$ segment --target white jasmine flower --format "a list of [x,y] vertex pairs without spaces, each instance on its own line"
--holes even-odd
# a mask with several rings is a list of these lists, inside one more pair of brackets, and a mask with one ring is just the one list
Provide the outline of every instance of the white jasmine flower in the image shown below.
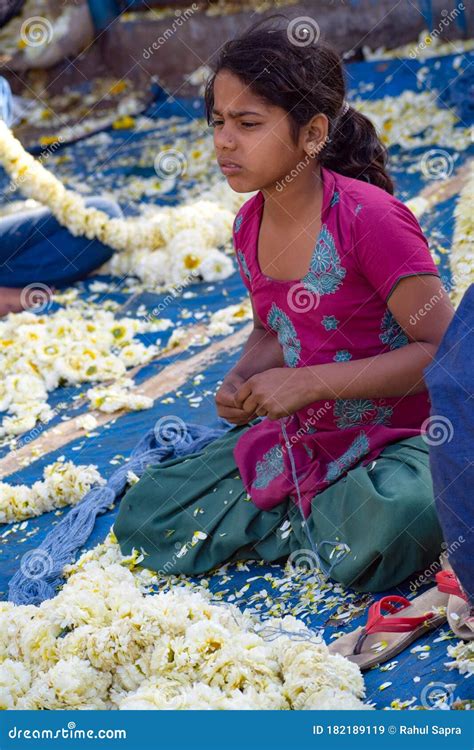
[[44,469],[43,474],[43,480],[35,482],[31,488],[25,485],[11,485],[0,481],[0,523],[9,523],[37,516],[55,509],[76,504],[85,496],[92,486],[105,483],[94,465],[74,465],[71,461],[67,462],[58,460]]
[[77,422],[79,426],[87,432],[88,432],[96,428],[98,424],[97,419],[93,415],[89,414],[84,414],[78,418]]

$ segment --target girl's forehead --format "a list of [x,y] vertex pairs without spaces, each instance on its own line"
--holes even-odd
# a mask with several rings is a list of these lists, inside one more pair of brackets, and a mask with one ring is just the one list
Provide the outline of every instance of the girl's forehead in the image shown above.
[[242,112],[260,114],[267,114],[271,107],[260,97],[252,91],[249,85],[228,71],[224,70],[218,73],[214,82],[214,109],[222,114],[227,112],[229,113]]

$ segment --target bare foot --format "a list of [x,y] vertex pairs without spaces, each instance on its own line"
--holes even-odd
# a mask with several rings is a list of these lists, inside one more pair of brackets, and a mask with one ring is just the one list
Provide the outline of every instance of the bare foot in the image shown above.
[[4,316],[11,312],[34,311],[41,312],[47,309],[54,293],[55,289],[45,284],[39,282],[30,284],[25,287],[21,288],[0,287],[0,317]]
[[18,288],[0,287],[0,318],[11,312],[19,312],[25,309],[22,303],[22,288]]

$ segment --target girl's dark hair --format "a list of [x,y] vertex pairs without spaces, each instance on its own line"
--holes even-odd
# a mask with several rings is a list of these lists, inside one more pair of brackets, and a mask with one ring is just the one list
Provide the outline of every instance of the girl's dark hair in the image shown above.
[[316,33],[306,19],[286,20],[286,26],[280,29],[274,24],[268,27],[261,26],[279,17],[273,16],[258,23],[239,37],[228,41],[221,49],[212,67],[213,74],[206,83],[205,104],[207,120],[211,125],[214,102],[214,79],[221,70],[229,71],[249,86],[253,93],[270,103],[285,109],[290,118],[292,139],[296,143],[300,130],[315,114],[324,113],[329,121],[328,140],[319,153],[320,164],[345,176],[367,181],[393,194],[394,185],[386,169],[388,158],[387,150],[381,142],[371,121],[352,107],[342,113],[346,90],[341,58],[335,50],[317,39],[312,41],[310,35]]

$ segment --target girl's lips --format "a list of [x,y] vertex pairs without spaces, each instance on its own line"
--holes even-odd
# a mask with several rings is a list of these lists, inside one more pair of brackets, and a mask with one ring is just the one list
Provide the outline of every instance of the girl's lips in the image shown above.
[[227,164],[223,164],[219,166],[221,170],[225,175],[229,175],[234,174],[238,172],[242,169],[242,167],[238,165]]

